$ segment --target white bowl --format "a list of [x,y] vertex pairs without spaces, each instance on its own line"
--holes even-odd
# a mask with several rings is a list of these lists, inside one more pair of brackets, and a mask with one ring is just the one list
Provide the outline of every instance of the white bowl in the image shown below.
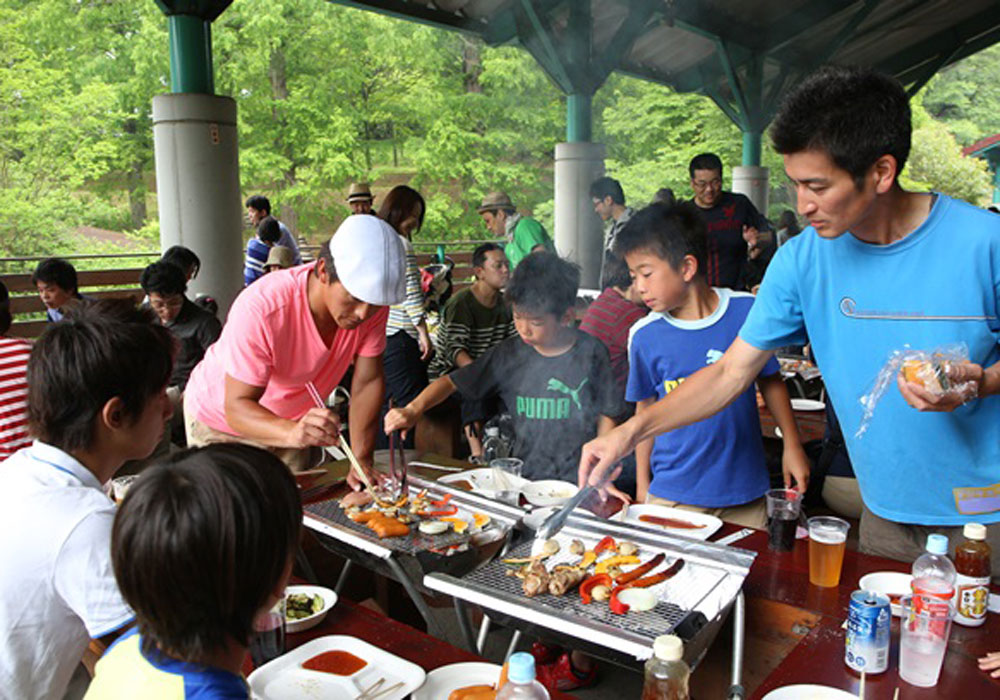
[[911,594],[911,587],[912,575],[900,572],[885,571],[870,573],[860,578],[858,585],[861,590],[871,591],[889,597],[892,614],[898,617],[902,616],[902,610],[898,602],[899,597]]
[[286,588],[286,596],[294,594],[305,594],[311,596],[320,595],[324,601],[323,609],[307,617],[294,620],[286,620],[286,633],[294,633],[304,631],[312,628],[321,623],[331,609],[336,603],[338,598],[336,593],[332,590],[324,587],[311,585],[293,585]]
[[578,486],[570,482],[555,480],[543,480],[529,483],[523,486],[521,490],[528,502],[537,507],[560,505],[572,498],[579,490]]

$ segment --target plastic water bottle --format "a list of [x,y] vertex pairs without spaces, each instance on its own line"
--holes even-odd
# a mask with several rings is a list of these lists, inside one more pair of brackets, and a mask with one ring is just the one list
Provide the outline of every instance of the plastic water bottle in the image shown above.
[[690,670],[683,658],[683,641],[675,635],[660,635],[653,642],[653,656],[645,663],[644,682],[641,700],[689,700],[689,682]]
[[535,680],[535,659],[530,653],[518,652],[510,656],[508,663],[508,681],[499,691],[496,696],[496,700],[516,699],[521,700],[549,700],[550,696],[548,692],[542,684]]
[[948,557],[949,541],[944,535],[932,534],[927,536],[926,551],[917,558],[913,565],[912,570],[913,579],[911,585],[913,593],[949,601],[953,598],[957,574],[955,566]]
[[483,443],[483,461],[487,466],[492,460],[496,459],[509,457],[509,451],[506,444],[500,435],[500,428],[497,426],[489,426],[485,428],[485,437]]

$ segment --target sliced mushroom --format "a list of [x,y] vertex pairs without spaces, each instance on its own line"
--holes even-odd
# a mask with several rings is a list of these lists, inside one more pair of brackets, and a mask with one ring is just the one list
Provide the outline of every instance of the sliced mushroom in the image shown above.
[[541,552],[542,556],[552,556],[556,554],[560,551],[560,546],[557,540],[553,539],[548,539],[543,545]]
[[626,556],[632,556],[637,555],[639,550],[638,546],[633,543],[629,542],[623,542],[619,544],[617,551],[619,555]]
[[578,539],[573,539],[569,547],[569,553],[579,556],[585,552],[585,547],[582,541]]

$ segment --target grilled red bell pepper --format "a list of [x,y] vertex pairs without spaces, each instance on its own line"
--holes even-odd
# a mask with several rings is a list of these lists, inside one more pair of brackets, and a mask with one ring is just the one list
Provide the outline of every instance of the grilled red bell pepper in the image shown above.
[[632,586],[627,585],[617,587],[612,591],[609,602],[609,609],[613,614],[622,615],[626,614],[631,607],[617,599],[620,592]]
[[450,500],[452,498],[452,494],[449,493],[444,495],[442,499],[434,501],[431,501],[431,505],[438,506],[443,506],[447,504]]
[[443,509],[439,510],[431,511],[428,515],[431,517],[438,517],[454,515],[458,513],[458,507],[453,504],[451,505],[446,505]]
[[579,586],[579,590],[582,604],[590,604],[592,601],[592,592],[595,587],[602,585],[609,587],[613,586],[611,576],[607,574],[598,574],[585,579]]
[[600,540],[593,550],[596,554],[600,554],[602,551],[609,550],[613,551],[617,549],[617,545],[613,537],[609,536],[606,536]]

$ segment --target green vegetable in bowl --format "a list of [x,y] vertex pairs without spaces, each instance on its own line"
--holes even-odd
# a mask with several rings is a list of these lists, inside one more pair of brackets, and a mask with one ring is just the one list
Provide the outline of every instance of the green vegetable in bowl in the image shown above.
[[325,603],[322,595],[292,594],[286,597],[286,620],[293,621],[303,619],[323,610]]

